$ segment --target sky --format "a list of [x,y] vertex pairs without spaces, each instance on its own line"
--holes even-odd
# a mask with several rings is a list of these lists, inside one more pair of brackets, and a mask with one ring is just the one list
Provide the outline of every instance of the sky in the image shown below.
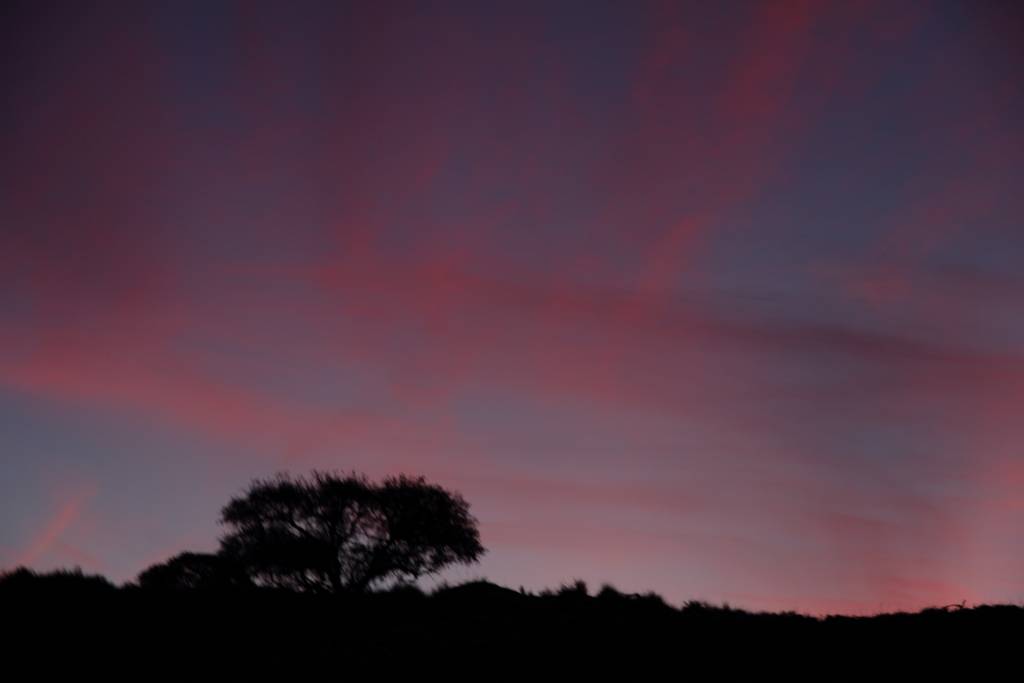
[[757,609],[863,613],[957,603],[1024,602],[1024,94],[1024,14],[1014,2],[570,2],[12,2],[0,17],[0,566],[79,567],[123,581],[180,551],[216,549],[220,508],[256,477],[315,469],[418,474],[464,495],[479,523],[486,557],[432,581],[479,578],[536,590],[572,580]]

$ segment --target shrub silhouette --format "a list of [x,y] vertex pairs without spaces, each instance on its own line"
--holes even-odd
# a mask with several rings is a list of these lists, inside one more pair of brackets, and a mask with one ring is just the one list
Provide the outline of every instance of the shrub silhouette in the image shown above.
[[238,564],[256,584],[307,592],[364,592],[375,586],[411,581],[455,563],[473,563],[484,553],[475,521],[466,502],[459,494],[449,492],[418,477],[401,476],[385,478],[379,485],[369,482],[364,476],[314,471],[308,479],[282,474],[270,480],[255,480],[241,497],[232,499],[222,510],[221,523],[230,529],[221,541],[221,555]]
[[12,570],[0,573],[0,597],[7,596],[25,597],[35,595],[43,595],[49,597],[73,595],[78,596],[106,596],[114,592],[117,588],[104,576],[85,574],[80,568],[68,569],[60,569],[48,572],[36,572],[25,567],[19,567]]
[[562,585],[558,590],[557,595],[561,597],[570,598],[587,598],[589,594],[587,584],[582,579],[574,579],[571,583]]
[[227,555],[204,553],[184,552],[164,562],[149,567],[138,576],[138,584],[141,588],[156,590],[224,590],[242,588],[251,585],[251,581],[241,566]]

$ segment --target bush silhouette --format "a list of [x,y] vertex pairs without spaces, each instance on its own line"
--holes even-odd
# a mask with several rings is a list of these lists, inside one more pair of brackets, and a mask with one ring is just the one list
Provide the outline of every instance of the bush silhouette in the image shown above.
[[48,597],[63,596],[106,596],[114,592],[117,588],[104,576],[85,574],[80,568],[68,569],[60,569],[48,572],[37,572],[25,567],[19,567],[12,570],[0,573],[0,597],[12,596],[17,597],[25,597],[35,595],[43,595]]
[[155,590],[222,590],[242,588],[252,584],[242,567],[228,556],[221,554],[183,552],[165,562],[151,566],[139,575],[138,584],[141,588]]
[[364,592],[372,587],[411,581],[455,563],[471,563],[484,554],[476,524],[463,497],[427,482],[421,477],[388,477],[379,484],[369,482],[364,476],[314,471],[308,479],[282,474],[270,480],[255,480],[241,497],[232,499],[222,510],[221,523],[230,529],[221,541],[221,555],[238,564],[256,584],[307,592]]

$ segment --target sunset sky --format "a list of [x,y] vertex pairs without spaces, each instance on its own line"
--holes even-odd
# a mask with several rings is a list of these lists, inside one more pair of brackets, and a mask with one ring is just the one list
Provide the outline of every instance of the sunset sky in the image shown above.
[[957,602],[1024,602],[1024,13],[1015,2],[578,2],[12,2],[0,11],[0,565],[77,566],[122,581],[182,550],[215,550],[220,507],[255,477],[317,468],[416,474],[463,493],[480,522],[485,560],[443,576],[538,589],[574,579],[752,608],[863,613]]

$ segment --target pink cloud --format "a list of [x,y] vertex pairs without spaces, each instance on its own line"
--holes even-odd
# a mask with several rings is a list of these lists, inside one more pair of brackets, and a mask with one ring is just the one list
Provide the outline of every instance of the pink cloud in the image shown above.
[[54,551],[61,551],[65,555],[78,560],[84,559],[89,560],[91,556],[70,546],[65,542],[64,537],[81,517],[87,504],[96,494],[96,489],[86,489],[77,492],[58,506],[46,522],[21,549],[14,554],[13,564],[17,566],[33,566],[48,556]]

